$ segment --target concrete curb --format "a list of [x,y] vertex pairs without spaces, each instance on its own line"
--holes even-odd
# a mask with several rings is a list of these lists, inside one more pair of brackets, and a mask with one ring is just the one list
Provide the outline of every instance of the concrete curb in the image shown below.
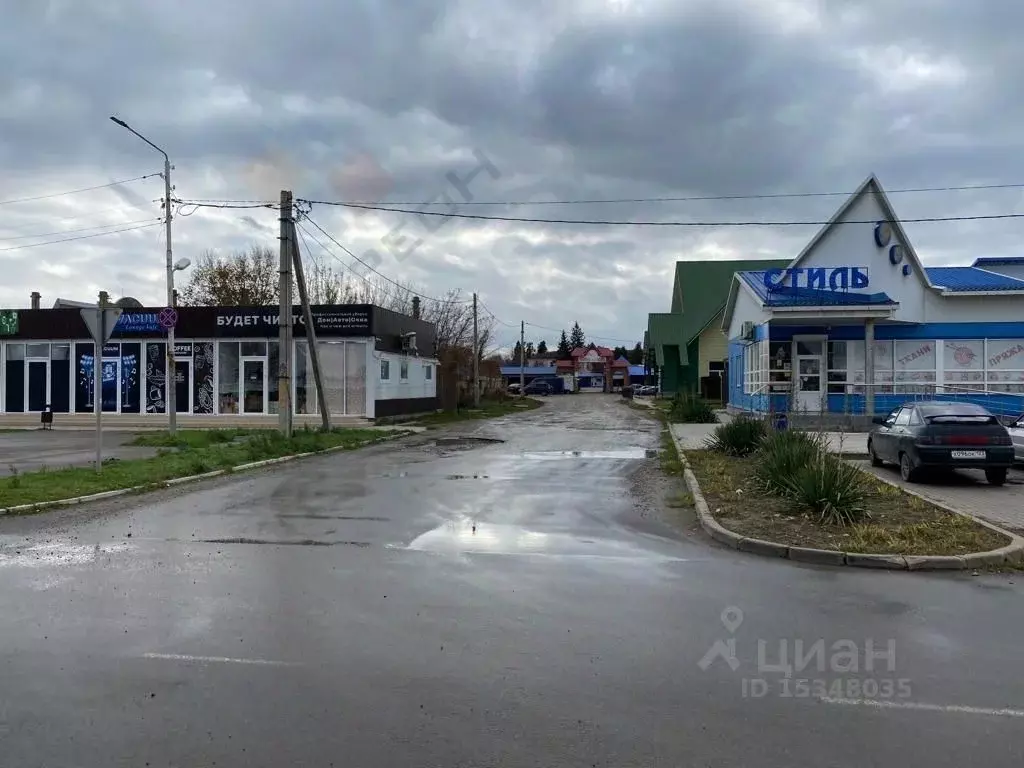
[[792,546],[746,537],[724,528],[712,515],[694,474],[678,441],[669,428],[669,433],[682,465],[684,480],[693,499],[701,528],[714,540],[739,551],[811,564],[908,571],[971,570],[982,567],[1001,565],[1010,562],[1024,562],[1024,539],[987,522],[942,504],[936,503],[918,493],[904,489],[896,483],[883,480],[945,511],[966,516],[1011,539],[1011,543],[999,549],[960,556],[910,556],[887,554],[855,553]]
[[345,450],[354,450],[371,445],[391,441],[414,433],[407,433],[395,430],[393,434],[389,434],[377,439],[361,441],[353,447],[343,446],[335,446],[319,451],[296,454],[248,463],[229,468],[176,478],[160,482],[107,491],[71,498],[19,505],[0,509],[0,516],[36,511],[62,506],[73,506],[135,493],[149,492],[184,484],[288,462],[303,458],[333,453]]

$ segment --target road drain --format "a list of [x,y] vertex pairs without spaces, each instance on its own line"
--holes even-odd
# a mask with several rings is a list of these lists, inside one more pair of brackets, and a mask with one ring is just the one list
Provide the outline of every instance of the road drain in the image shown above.
[[275,540],[240,537],[220,538],[198,540],[203,543],[214,544],[235,544],[285,546],[352,546],[365,548],[370,546],[370,542],[352,541],[326,541],[309,539],[301,540]]

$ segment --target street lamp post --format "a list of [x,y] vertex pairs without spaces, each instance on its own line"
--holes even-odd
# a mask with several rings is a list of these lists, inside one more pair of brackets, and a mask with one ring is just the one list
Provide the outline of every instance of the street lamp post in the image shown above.
[[[110,120],[129,131],[164,156],[164,170],[165,194],[164,205],[166,236],[166,307],[174,307],[174,273],[177,267],[172,263],[171,206],[171,182],[170,177],[171,167],[167,153],[144,136],[136,131],[124,121],[112,116]],[[167,328],[166,395],[169,434],[174,435],[176,431],[176,370],[174,350],[175,340],[175,328]],[[187,263],[178,269],[188,267]]]

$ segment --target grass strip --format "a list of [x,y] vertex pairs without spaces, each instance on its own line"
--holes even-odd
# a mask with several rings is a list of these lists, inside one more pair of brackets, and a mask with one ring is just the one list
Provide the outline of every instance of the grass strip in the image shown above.
[[843,527],[823,524],[808,516],[796,512],[786,499],[766,493],[756,484],[753,457],[733,457],[710,451],[687,451],[686,456],[715,519],[722,525],[740,535],[773,541],[788,545],[862,553],[921,555],[960,555],[996,549],[1010,543],[1006,537],[965,516],[952,514],[864,473],[865,506],[871,518],[863,523]]
[[139,435],[134,444],[164,447],[157,456],[141,459],[104,461],[102,473],[97,473],[93,466],[38,470],[0,478],[0,509],[16,506],[57,500],[134,487],[159,484],[165,481],[268,459],[335,448],[354,449],[369,441],[378,441],[396,436],[393,432],[353,428],[330,431],[297,430],[290,439],[272,430],[181,430],[172,438],[166,431]]

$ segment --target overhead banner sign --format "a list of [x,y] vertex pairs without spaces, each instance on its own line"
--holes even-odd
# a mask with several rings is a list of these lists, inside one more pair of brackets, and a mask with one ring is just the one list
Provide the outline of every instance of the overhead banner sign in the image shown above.
[[869,276],[867,267],[842,267],[830,268],[822,267],[820,268],[796,268],[788,269],[774,268],[766,270],[764,276],[764,284],[770,290],[782,288],[804,288],[816,290],[856,290],[869,288]]
[[[314,327],[316,334],[352,336],[372,336],[371,309],[362,307],[350,307],[340,306],[336,308],[314,308],[312,312]],[[262,310],[228,309],[217,309],[216,322],[216,336],[271,336],[280,329],[280,315]],[[293,312],[292,321],[295,334],[300,336],[305,335],[305,318],[301,312]]]
[[143,333],[152,334],[159,333],[163,330],[159,322],[159,317],[158,313],[141,312],[123,312],[114,329],[115,333],[122,334]]

